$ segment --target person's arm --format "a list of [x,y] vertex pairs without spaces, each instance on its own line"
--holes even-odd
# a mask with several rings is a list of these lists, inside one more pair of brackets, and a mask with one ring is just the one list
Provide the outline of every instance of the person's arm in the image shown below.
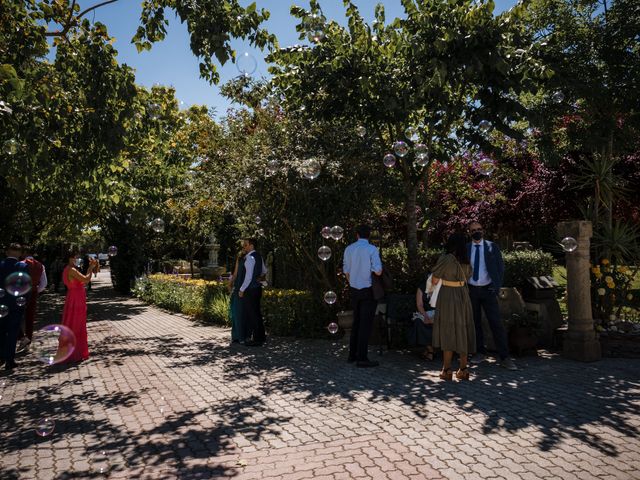
[[38,285],[37,289],[38,293],[40,293],[46,288],[48,284],[48,280],[46,274],[46,270],[43,264],[43,269],[39,284]]
[[69,273],[69,278],[78,280],[85,284],[90,282],[92,273],[95,267],[93,263],[89,265],[88,270],[86,275],[83,274],[74,267],[70,268]]
[[343,260],[343,272],[345,275],[348,284],[350,285],[350,249],[348,246],[345,250]]
[[255,259],[252,255],[248,255],[245,261],[245,277],[242,285],[239,290],[239,296],[242,297],[245,291],[248,287],[251,281],[253,276],[253,272],[255,265]]
[[373,252],[371,261],[372,263],[371,268],[372,272],[379,276],[382,274],[382,264],[379,253],[378,249],[375,246]]
[[235,263],[233,272],[229,279],[227,287],[228,287],[228,291],[231,292],[233,288],[234,281],[237,275],[238,271],[239,262],[239,258],[236,258],[236,262]]
[[425,317],[426,313],[423,302],[423,293],[422,291],[419,287],[416,292],[416,304],[418,312],[424,317]]

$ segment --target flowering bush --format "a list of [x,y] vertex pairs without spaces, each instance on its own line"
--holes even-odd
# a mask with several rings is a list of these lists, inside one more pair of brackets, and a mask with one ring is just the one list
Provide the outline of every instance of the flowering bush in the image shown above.
[[601,329],[607,328],[611,323],[620,318],[622,310],[626,306],[635,304],[634,300],[634,295],[631,290],[633,280],[638,268],[631,269],[628,266],[611,264],[609,259],[603,258],[599,264],[591,265],[591,287],[593,315],[597,327]]

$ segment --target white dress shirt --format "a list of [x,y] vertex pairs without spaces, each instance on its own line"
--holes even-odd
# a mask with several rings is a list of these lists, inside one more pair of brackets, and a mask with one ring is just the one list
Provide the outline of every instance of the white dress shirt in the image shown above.
[[[470,261],[474,272],[477,267],[479,268],[479,276],[477,281],[473,281],[473,275],[469,278],[468,283],[475,286],[486,286],[492,283],[492,280],[486,267],[485,258],[485,248],[484,239],[480,243],[472,242],[471,246]],[[475,265],[475,261],[476,249],[479,249],[479,266]]]

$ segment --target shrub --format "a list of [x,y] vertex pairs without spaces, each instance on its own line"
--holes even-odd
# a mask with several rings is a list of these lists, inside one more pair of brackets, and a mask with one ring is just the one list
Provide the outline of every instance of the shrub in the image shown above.
[[[184,279],[176,276],[161,274],[155,274],[137,280],[134,292],[137,297],[147,302],[172,311],[187,314],[207,323],[230,326],[228,313],[230,298],[225,284],[221,282],[196,279]],[[267,289],[263,291],[262,310],[267,330],[271,334],[281,336],[316,337],[325,335],[325,328],[334,316],[326,305],[307,291],[276,289]]]
[[521,250],[517,251],[504,252],[503,256],[505,265],[504,287],[515,287],[521,289],[527,284],[527,278],[534,276],[551,276],[553,272],[554,260],[551,254],[538,250]]
[[420,265],[418,271],[409,271],[407,248],[403,245],[396,245],[396,246],[384,248],[382,252],[382,258],[384,266],[390,271],[394,280],[394,291],[398,293],[415,293],[417,286],[426,279],[427,274],[435,264],[442,253],[442,250],[432,249],[419,249],[419,259]]

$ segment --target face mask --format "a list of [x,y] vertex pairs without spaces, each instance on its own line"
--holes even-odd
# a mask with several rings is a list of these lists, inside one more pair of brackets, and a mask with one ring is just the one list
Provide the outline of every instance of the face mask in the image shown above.
[[471,235],[472,239],[478,241],[482,239],[484,233],[477,231]]

